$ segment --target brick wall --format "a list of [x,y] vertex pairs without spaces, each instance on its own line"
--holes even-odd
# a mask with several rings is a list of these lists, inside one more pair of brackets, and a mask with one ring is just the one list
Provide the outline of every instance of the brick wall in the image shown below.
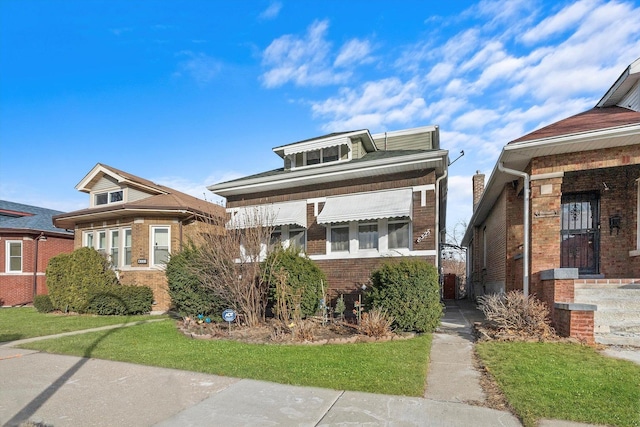
[[[8,306],[25,304],[33,302],[33,295],[35,248],[36,243],[34,239],[40,233],[31,235],[0,234],[0,305]],[[37,294],[47,294],[45,271],[49,260],[56,255],[63,253],[69,253],[73,251],[73,236],[63,237],[47,236],[47,241],[38,241],[38,254],[36,278],[37,288]],[[22,241],[22,273],[16,274],[6,272],[6,240]]]
[[587,344],[595,344],[594,331],[594,315],[593,311],[581,311],[561,309],[556,309],[556,320],[554,326],[558,335],[566,337],[571,337],[576,338]]

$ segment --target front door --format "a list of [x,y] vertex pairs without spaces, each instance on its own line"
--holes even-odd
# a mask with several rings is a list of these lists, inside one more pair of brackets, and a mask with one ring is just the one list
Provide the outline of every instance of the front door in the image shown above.
[[575,193],[562,195],[561,222],[561,268],[578,268],[579,274],[599,274],[599,247],[600,243],[599,226],[599,193]]

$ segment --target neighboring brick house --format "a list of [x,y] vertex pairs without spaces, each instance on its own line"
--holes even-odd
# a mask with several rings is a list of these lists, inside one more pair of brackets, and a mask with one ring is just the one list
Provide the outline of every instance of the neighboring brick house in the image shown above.
[[298,245],[325,272],[333,294],[354,292],[367,282],[371,272],[387,257],[417,256],[437,266],[439,238],[444,235],[446,210],[448,152],[440,149],[438,126],[430,126],[371,135],[368,129],[336,133],[272,148],[283,161],[283,168],[209,186],[209,190],[227,199],[227,211],[231,214],[234,227],[246,226],[234,220],[253,210],[267,209],[276,215],[271,224],[277,227],[273,237],[281,240],[284,245]]
[[[468,280],[474,295],[526,289],[549,303],[557,328],[564,330],[559,320],[572,310],[558,311],[557,303],[574,304],[574,279],[623,279],[640,277],[640,191],[638,183],[640,179],[640,60],[636,60],[625,71],[594,108],[537,130],[507,144],[503,149],[485,188],[484,175],[477,173],[473,178],[474,211],[462,243],[468,248],[467,267]],[[529,245],[525,247],[525,223],[529,232]],[[581,335],[576,329],[570,335]]]
[[8,201],[0,200],[0,306],[12,306],[32,303],[35,295],[47,294],[45,272],[50,258],[62,253],[68,253],[73,251],[73,232],[65,229],[53,227],[52,216],[62,212]]
[[98,163],[75,188],[89,194],[89,208],[53,216],[55,226],[75,230],[75,248],[86,246],[92,247],[108,256],[122,284],[150,286],[154,294],[153,311],[167,311],[171,306],[165,273],[165,264],[170,253],[178,252],[190,238],[195,239],[200,231],[215,228],[225,220],[226,210],[222,207],[103,164]]

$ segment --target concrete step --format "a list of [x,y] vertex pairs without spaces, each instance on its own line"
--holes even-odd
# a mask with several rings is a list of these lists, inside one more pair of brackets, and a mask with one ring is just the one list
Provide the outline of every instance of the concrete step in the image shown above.
[[640,289],[640,279],[600,279],[596,281],[583,281],[578,279],[574,281],[574,285],[575,289],[621,289]]
[[602,334],[596,333],[594,337],[596,342],[597,343],[605,345],[628,346],[640,347],[640,334],[628,334],[624,335],[618,334]]

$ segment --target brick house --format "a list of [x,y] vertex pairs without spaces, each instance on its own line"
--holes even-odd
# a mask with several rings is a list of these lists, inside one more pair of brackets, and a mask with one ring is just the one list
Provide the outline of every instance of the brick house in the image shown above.
[[44,208],[0,200],[0,306],[12,306],[32,303],[35,295],[47,293],[45,272],[50,258],[62,253],[68,253],[73,251],[73,232],[53,226],[52,216],[62,212]]
[[242,221],[233,221],[257,209],[265,209],[275,214],[271,225],[277,226],[273,238],[279,239],[284,246],[297,245],[326,273],[331,293],[353,293],[368,281],[370,273],[387,257],[417,256],[437,265],[439,240],[445,229],[448,152],[440,149],[438,126],[429,126],[371,135],[368,129],[335,133],[272,148],[283,161],[283,168],[209,186],[209,190],[226,198],[232,226],[243,227]]
[[[544,127],[510,142],[504,147],[485,187],[483,174],[477,173],[473,178],[473,213],[462,243],[468,248],[467,265],[468,279],[474,295],[525,289],[549,304],[556,328],[563,334],[593,340],[595,302],[579,297],[590,287],[614,288],[614,282],[628,289],[640,275],[640,101],[640,60],[636,60],[625,71],[594,108]],[[598,312],[606,311],[606,297],[601,297],[597,308]],[[640,300],[640,294],[628,298]]]
[[53,216],[55,226],[75,230],[75,248],[86,246],[92,247],[108,256],[122,284],[150,286],[154,294],[154,311],[167,311],[171,305],[164,268],[169,255],[180,250],[189,239],[196,238],[198,233],[216,227],[213,222],[222,223],[226,215],[223,207],[194,197],[106,165],[99,163],[77,184],[76,189],[89,194],[89,208]]

